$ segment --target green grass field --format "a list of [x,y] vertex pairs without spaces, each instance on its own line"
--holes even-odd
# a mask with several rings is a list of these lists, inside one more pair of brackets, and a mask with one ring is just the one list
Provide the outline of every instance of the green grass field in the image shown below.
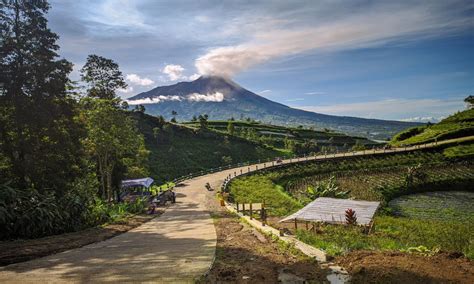
[[440,141],[448,139],[474,135],[474,108],[469,110],[463,111],[450,116],[438,123],[430,126],[426,126],[411,128],[396,135],[395,135],[390,143],[395,146],[406,145],[414,145],[436,141]]
[[410,218],[402,218],[390,216],[376,216],[374,220],[375,224],[374,232],[368,235],[362,232],[361,228],[336,225],[324,225],[320,228],[320,232],[316,234],[303,230],[297,231],[297,237],[304,242],[324,250],[331,255],[339,255],[354,250],[385,250],[408,251],[421,246],[432,252],[439,250],[448,251],[461,252],[469,258],[474,258],[474,245],[473,241],[474,231],[474,219],[472,218],[464,222],[431,220]]

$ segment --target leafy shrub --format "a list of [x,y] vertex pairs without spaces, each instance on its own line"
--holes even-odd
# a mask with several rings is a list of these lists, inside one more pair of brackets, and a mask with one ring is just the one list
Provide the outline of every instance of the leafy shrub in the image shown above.
[[357,219],[356,212],[352,209],[350,208],[345,211],[345,216],[346,224],[351,225],[357,225]]
[[86,224],[85,215],[81,213],[85,208],[83,204],[87,204],[87,201],[83,200],[81,196],[70,192],[61,198],[57,198],[53,193],[41,193],[34,189],[15,189],[6,184],[2,184],[0,190],[0,226],[3,228],[0,233],[0,239],[19,238],[32,238],[61,233],[76,230],[81,228]]
[[335,178],[333,175],[329,180],[323,181],[321,181],[315,184],[315,186],[308,186],[307,191],[307,193],[311,199],[315,199],[319,197],[321,197],[346,198],[349,193],[349,191],[340,191]]
[[50,192],[42,193],[34,189],[17,189],[13,188],[6,183],[0,185],[0,228],[0,239],[29,238],[35,238],[79,230],[87,227],[94,226],[108,222],[118,221],[132,213],[141,213],[147,208],[147,199],[137,199],[133,202],[127,203],[109,204],[104,202],[93,194],[90,194],[90,188],[83,182],[76,183],[74,189],[69,191],[63,196],[59,198]]

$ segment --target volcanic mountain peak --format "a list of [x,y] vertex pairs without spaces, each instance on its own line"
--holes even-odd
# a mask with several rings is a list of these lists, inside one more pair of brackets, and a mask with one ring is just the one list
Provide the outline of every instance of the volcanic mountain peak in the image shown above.
[[230,79],[218,76],[203,76],[191,82],[182,82],[168,86],[157,87],[149,91],[138,94],[127,101],[132,105],[145,104],[147,113],[154,115],[162,115],[168,118],[173,117],[172,113],[177,112],[179,120],[189,120],[194,116],[201,114],[208,114],[212,119],[225,120],[232,117],[241,119],[250,118],[267,123],[281,125],[305,125],[320,128],[328,128],[354,135],[368,136],[379,139],[384,139],[408,127],[420,124],[349,117],[341,117],[315,113],[293,108],[264,98],[240,86]]
[[190,83],[207,85],[208,87],[217,89],[221,88],[225,88],[242,89],[242,87],[233,81],[229,78],[219,76],[211,75],[204,75],[193,81]]

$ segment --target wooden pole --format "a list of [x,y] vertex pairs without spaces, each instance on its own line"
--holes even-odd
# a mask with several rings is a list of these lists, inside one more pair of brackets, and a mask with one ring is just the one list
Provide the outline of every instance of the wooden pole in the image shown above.
[[294,219],[294,223],[295,231],[298,229],[297,224],[297,219]]
[[245,214],[245,203],[243,203],[242,206],[242,212],[244,216]]
[[250,205],[250,212],[249,217],[250,215],[250,220],[252,220],[252,216],[253,212],[252,207],[252,203],[250,203],[249,207]]

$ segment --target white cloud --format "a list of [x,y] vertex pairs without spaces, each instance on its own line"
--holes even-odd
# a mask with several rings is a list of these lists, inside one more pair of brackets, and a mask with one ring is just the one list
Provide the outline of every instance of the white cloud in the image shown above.
[[177,96],[159,96],[157,97],[152,98],[148,98],[133,100],[126,100],[129,105],[152,104],[154,104],[166,101],[181,101],[182,99],[181,97]]
[[107,27],[117,27],[121,28],[125,27],[137,30],[153,30],[152,26],[146,24],[144,15],[140,12],[137,1],[121,0],[107,0],[103,1],[93,1],[86,4],[90,10],[85,17],[90,21],[102,24]]
[[211,94],[204,94],[194,93],[190,94],[187,96],[187,100],[191,101],[200,102],[221,102],[224,100],[224,96],[222,93],[218,92]]
[[186,96],[185,97],[181,96],[173,95],[165,96],[161,95],[157,97],[140,99],[132,100],[126,100],[129,105],[150,104],[155,104],[164,102],[169,101],[181,101],[186,100],[192,102],[221,102],[224,100],[224,96],[221,92],[211,93],[205,94],[193,93]]
[[448,115],[465,108],[461,99],[450,99],[446,100],[436,99],[386,99],[386,100],[340,104],[321,106],[307,106],[303,107],[299,106],[294,106],[294,107],[314,112],[334,115],[351,116],[370,118],[378,118],[402,120],[408,117],[440,117]]
[[279,22],[271,19],[274,23],[273,27],[261,28],[256,28],[250,39],[235,45],[216,47],[196,59],[195,66],[200,74],[209,75],[220,75],[228,77],[266,61],[278,57],[294,55],[316,50],[321,51],[333,51],[382,45],[394,41],[405,41],[417,37],[430,37],[451,34],[460,29],[468,29],[474,26],[474,22],[461,13],[465,7],[459,7],[454,5],[447,7],[448,4],[437,1],[416,4],[410,3],[393,4],[389,3],[377,3],[372,7],[355,11],[349,15],[344,15],[340,17],[332,17],[324,22],[311,25],[296,23]]
[[316,92],[311,92],[303,93],[306,95],[324,95],[327,93],[323,92],[319,92],[315,91]]
[[148,78],[141,78],[139,75],[135,74],[129,74],[126,76],[126,80],[133,84],[141,86],[148,86],[154,84],[154,81]]
[[414,117],[402,119],[400,119],[400,121],[411,122],[439,122],[444,117],[439,117],[437,118],[430,116],[426,117]]
[[196,73],[194,74],[190,76],[189,75],[189,80],[193,81],[199,78],[201,75],[200,75]]
[[170,65],[166,65],[162,70],[162,72],[168,76],[169,80],[174,81],[185,78],[183,75],[184,70],[185,70],[182,66],[173,64],[168,64]]
[[272,91],[270,90],[266,89],[268,90],[263,90],[259,92],[258,93],[258,94],[262,94],[269,93]]

